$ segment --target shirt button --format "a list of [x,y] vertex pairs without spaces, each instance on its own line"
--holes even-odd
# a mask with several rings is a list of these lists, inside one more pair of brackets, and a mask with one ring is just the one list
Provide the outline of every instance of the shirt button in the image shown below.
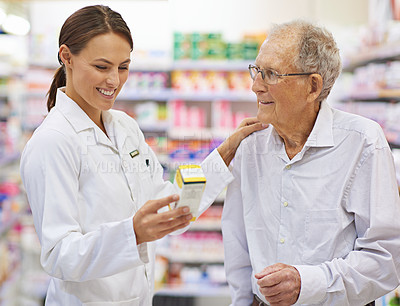
[[283,238],[281,238],[280,241],[281,244],[284,244],[285,243],[285,239]]
[[285,168],[288,170],[292,169],[291,168],[291,165],[287,165]]
[[288,202],[286,201],[283,203],[284,207],[287,207],[288,206]]

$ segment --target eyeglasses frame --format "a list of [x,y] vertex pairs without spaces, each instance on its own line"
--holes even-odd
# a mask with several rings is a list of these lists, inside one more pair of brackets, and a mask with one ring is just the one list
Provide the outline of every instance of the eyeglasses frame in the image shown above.
[[[279,74],[274,70],[272,69],[268,69],[274,72],[277,77],[293,76],[306,75],[310,75],[315,74],[315,72],[299,73],[295,73]],[[250,63],[248,67],[250,75],[251,76],[250,69],[254,68],[257,70],[257,74],[252,78],[253,81],[256,79],[258,73],[261,73],[262,78],[265,82],[265,76],[264,69],[262,69]],[[273,84],[269,84],[272,85],[277,84],[275,83]]]

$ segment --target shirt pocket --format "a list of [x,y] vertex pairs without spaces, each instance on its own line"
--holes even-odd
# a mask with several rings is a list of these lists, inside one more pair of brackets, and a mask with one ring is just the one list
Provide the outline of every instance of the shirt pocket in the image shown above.
[[139,306],[139,297],[136,298],[124,301],[114,302],[90,302],[84,303],[81,305],[86,306]]
[[305,233],[304,248],[302,258],[303,263],[308,264],[319,264],[337,257],[342,257],[347,254],[349,250],[344,244],[344,236],[340,224],[339,211],[336,209],[330,209],[328,210],[312,210],[306,215],[305,222]]

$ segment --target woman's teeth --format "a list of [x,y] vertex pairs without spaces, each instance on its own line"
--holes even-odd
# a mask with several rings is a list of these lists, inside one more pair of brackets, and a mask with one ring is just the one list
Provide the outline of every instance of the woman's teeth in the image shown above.
[[113,91],[107,91],[103,89],[99,89],[101,88],[97,89],[99,92],[105,95],[110,96],[115,92]]
[[260,104],[271,104],[274,102],[270,101],[259,101]]

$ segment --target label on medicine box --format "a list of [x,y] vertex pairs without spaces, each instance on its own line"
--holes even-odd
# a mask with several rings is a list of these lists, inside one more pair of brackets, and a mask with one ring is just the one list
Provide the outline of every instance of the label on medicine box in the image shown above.
[[170,209],[179,207],[184,206],[188,206],[193,216],[192,221],[196,220],[200,203],[204,190],[206,183],[206,179],[202,170],[201,166],[197,165],[182,165],[178,167],[174,180],[174,184],[177,188],[180,196],[179,202],[178,200],[172,208],[170,205]]

